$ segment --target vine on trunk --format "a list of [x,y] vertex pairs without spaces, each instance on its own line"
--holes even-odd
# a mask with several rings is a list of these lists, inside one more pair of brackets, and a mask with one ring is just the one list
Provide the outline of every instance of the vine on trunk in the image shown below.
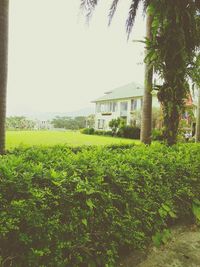
[[162,1],[152,1],[152,3],[149,7],[150,11],[154,18],[152,27],[153,37],[152,41],[147,40],[148,52],[146,59],[148,61],[153,65],[155,70],[159,75],[163,83],[155,88],[158,90],[158,98],[163,108],[164,122],[164,136],[168,145],[172,145],[176,143],[180,118],[184,110],[185,102],[189,95],[188,74],[188,67],[192,62],[194,51],[198,44],[198,30],[197,32],[198,24],[195,17],[199,8],[194,1],[186,0],[164,0]]

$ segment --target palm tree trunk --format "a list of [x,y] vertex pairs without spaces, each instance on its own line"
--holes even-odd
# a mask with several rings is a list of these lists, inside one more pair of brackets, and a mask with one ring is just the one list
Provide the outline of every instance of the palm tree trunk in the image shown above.
[[[141,134],[140,139],[143,143],[147,144],[151,144],[151,140],[152,122],[152,93],[151,95],[152,88],[153,68],[149,66],[148,62],[146,63],[145,64],[145,78],[144,91],[143,102],[142,113],[141,130]],[[153,19],[152,16],[147,13],[146,32],[146,36],[150,41],[152,38],[151,28]],[[147,49],[146,52],[147,54]]]
[[196,134],[195,138],[196,142],[200,142],[200,86],[198,89],[198,97],[197,112],[196,127]]
[[7,77],[7,60],[8,40],[8,14],[9,0],[0,0],[0,154],[6,153],[5,152],[5,130],[6,110],[6,97]]

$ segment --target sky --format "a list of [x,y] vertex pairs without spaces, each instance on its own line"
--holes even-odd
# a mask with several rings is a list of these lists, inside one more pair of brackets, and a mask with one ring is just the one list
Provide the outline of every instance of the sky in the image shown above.
[[89,25],[86,24],[84,18],[81,14],[79,8],[80,0],[10,0],[9,38],[8,83],[7,108],[7,115],[20,115],[25,113],[38,112],[68,112],[94,106],[91,101],[103,95],[105,91],[108,91],[122,85],[132,82],[143,84],[144,68],[143,60],[144,54],[144,48],[142,43],[134,42],[134,40],[143,40],[145,33],[145,22],[141,11],[136,19],[135,26],[128,42],[127,41],[125,29],[125,22],[128,12],[130,1],[119,1],[119,5],[111,26],[107,27],[108,21],[108,11],[111,1],[109,0],[101,0]]

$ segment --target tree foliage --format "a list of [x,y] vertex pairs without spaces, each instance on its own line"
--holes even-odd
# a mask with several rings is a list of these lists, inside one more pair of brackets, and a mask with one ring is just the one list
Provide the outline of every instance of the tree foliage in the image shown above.
[[63,128],[67,129],[76,130],[84,128],[86,125],[86,117],[82,116],[75,117],[75,118],[64,116],[65,117],[57,116],[52,120],[53,127],[54,126],[56,128]]
[[[180,116],[184,108],[185,100],[188,96],[189,88],[187,80],[188,76],[188,70],[190,65],[193,60],[194,52],[199,45],[199,24],[200,2],[199,0],[132,0],[126,22],[126,29],[128,38],[129,38],[134,22],[139,4],[139,3],[143,3],[144,11],[148,8],[153,20],[152,26],[153,40],[146,39],[145,43],[146,43],[148,54],[146,58],[146,62],[151,63],[155,71],[159,74],[163,81],[162,85],[157,87],[158,91],[158,98],[162,104],[165,130],[164,135],[169,145],[175,144],[178,131]],[[91,17],[92,12],[96,6],[98,2],[97,0],[82,0],[81,5],[86,10],[87,18]],[[109,23],[110,23],[116,10],[119,0],[113,0],[109,13]]]
[[22,130],[33,129],[35,125],[35,122],[32,120],[25,118],[27,117],[21,116],[11,116],[6,118],[6,129],[11,130]]
[[184,111],[185,101],[188,97],[189,93],[188,76],[189,78],[189,68],[193,62],[194,52],[197,48],[199,44],[199,22],[196,18],[199,7],[199,2],[187,0],[163,0],[161,1],[152,1],[152,3],[149,7],[151,13],[154,18],[152,29],[153,35],[153,39],[151,42],[147,42],[149,52],[146,60],[153,64],[155,70],[160,76],[163,81],[162,86],[157,86],[158,96],[163,108],[164,128],[164,135],[169,145],[175,144],[181,113]]
[[[143,3],[144,11],[145,13],[146,11],[146,10],[151,1],[152,0],[132,0],[130,4],[130,6],[126,22],[126,27],[127,35],[128,39],[132,30],[137,12],[138,8],[140,3]],[[100,0],[80,0],[81,2],[80,6],[84,13],[88,21],[90,19],[93,13],[93,12],[97,5],[99,1]],[[112,21],[114,15],[117,9],[117,6],[120,1],[121,0],[113,0],[110,7],[108,14],[108,25],[110,25]]]
[[188,70],[189,70],[189,75],[195,85],[196,84],[200,89],[200,52],[199,50],[194,54],[193,61],[192,60],[191,64]]
[[111,128],[113,135],[116,135],[117,134],[117,130],[119,129],[121,121],[120,118],[116,118],[118,119],[112,119],[109,123],[109,127]]

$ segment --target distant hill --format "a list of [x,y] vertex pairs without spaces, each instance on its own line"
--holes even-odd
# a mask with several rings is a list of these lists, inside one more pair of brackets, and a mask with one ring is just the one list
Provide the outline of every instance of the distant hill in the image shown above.
[[23,112],[18,113],[14,114],[8,114],[8,116],[24,116],[31,119],[46,120],[50,120],[57,116],[67,116],[72,117],[83,116],[87,116],[95,113],[95,109],[91,107],[85,107],[87,108],[82,108],[82,109],[70,112],[63,113],[59,112],[31,112],[27,111],[23,113]]

